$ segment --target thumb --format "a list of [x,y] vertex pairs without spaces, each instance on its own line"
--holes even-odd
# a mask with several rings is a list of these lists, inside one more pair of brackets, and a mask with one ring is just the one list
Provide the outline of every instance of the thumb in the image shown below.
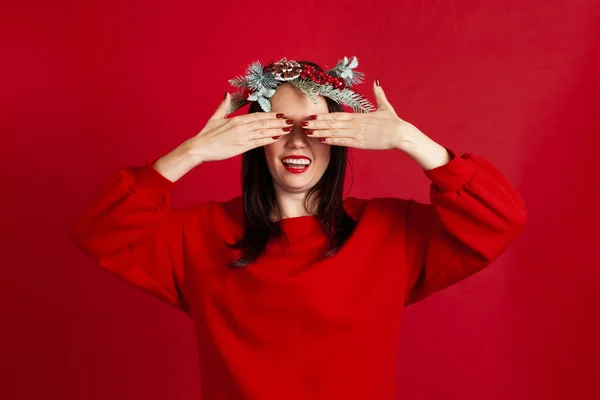
[[377,105],[378,110],[381,110],[392,109],[393,112],[393,108],[387,99],[385,93],[383,89],[379,84],[379,80],[375,80],[373,84],[373,86],[375,98]]
[[231,101],[231,96],[226,90],[225,94],[224,99],[220,104],[215,112],[209,119],[210,120],[223,119],[227,116]]

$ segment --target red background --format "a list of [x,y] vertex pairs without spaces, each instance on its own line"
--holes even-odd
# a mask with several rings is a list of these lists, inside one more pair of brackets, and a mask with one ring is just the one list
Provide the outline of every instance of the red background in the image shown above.
[[[517,188],[528,206],[529,225],[517,242],[488,269],[406,310],[400,382],[405,399],[600,399],[598,382],[600,352],[598,231],[598,155],[600,68],[600,4],[596,1],[386,1],[321,4],[316,2],[163,2],[106,0],[78,2],[4,1],[0,15],[0,110],[2,202],[2,269],[0,355],[2,399],[199,399],[200,381],[192,323],[166,304],[133,289],[97,267],[66,240],[67,224],[114,169],[164,154],[200,130],[229,87],[226,80],[244,72],[249,62],[283,58],[312,60],[331,68],[340,57],[357,55],[368,80],[361,90],[372,100],[371,81],[378,78],[399,115],[439,142],[460,152],[470,151],[491,160]],[[398,152],[353,151],[353,184],[349,193],[355,196],[402,196],[427,201],[428,181],[413,160]],[[175,207],[206,200],[223,200],[239,193],[240,157],[222,162],[204,164],[181,179],[173,192]]]

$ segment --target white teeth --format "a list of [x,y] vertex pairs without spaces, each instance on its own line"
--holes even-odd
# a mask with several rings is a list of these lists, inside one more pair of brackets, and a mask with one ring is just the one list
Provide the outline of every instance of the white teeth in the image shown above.
[[287,164],[306,165],[310,164],[311,161],[307,159],[283,159],[282,162]]

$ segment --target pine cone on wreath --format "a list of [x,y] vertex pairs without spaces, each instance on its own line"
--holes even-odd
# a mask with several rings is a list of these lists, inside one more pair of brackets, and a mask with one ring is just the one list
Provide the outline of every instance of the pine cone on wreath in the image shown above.
[[272,72],[276,80],[285,81],[292,80],[301,75],[302,69],[301,65],[297,62],[292,60],[288,62],[285,57],[277,62],[272,62],[268,64],[267,71]]

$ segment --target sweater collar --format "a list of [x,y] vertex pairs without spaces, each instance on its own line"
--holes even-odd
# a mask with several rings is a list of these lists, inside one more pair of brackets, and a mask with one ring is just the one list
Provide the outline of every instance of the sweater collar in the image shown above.
[[306,239],[324,235],[317,217],[310,215],[304,216],[285,218],[279,221],[281,229],[286,235],[291,243],[301,239]]

